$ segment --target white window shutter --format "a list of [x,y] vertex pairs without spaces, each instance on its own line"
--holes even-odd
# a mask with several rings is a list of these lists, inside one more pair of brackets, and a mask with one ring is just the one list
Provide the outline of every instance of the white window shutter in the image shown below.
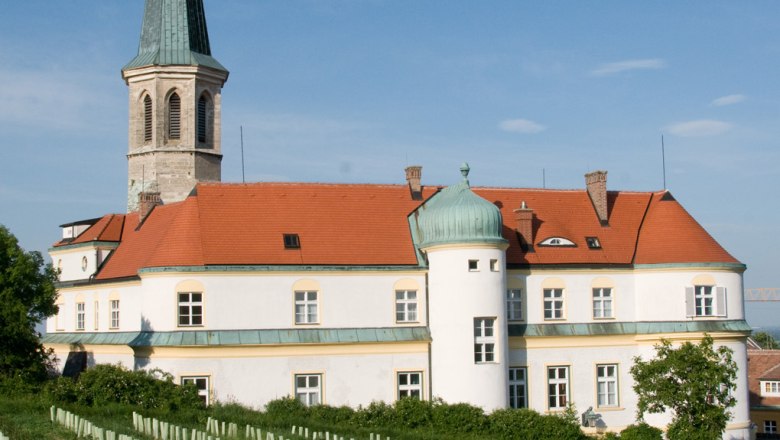
[[726,287],[716,287],[715,307],[716,316],[721,316],[725,317],[727,315],[726,310]]
[[694,287],[686,287],[685,290],[686,312],[686,317],[691,317],[695,316],[695,308]]

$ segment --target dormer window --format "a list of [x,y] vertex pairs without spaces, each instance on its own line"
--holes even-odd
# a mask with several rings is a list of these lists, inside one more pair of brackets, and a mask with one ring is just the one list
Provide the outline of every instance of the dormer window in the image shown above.
[[542,246],[573,247],[576,246],[571,240],[561,237],[551,237],[542,241],[539,245]]
[[601,245],[599,239],[596,237],[586,237],[586,241],[588,248],[593,249],[601,249]]
[[300,242],[298,234],[283,234],[284,245],[285,249],[300,249]]

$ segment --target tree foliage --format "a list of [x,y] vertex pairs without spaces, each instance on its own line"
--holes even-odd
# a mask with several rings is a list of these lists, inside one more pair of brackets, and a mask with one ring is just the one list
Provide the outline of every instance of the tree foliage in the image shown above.
[[0,225],[0,375],[23,377],[32,380],[40,380],[46,377],[51,354],[44,349],[35,328],[45,318],[56,313],[57,309],[55,304],[56,292],[54,284],[58,276],[51,265],[44,265],[40,252],[26,252],[21,249],[16,239],[5,226]]
[[780,345],[772,335],[766,332],[757,332],[753,334],[750,337],[764,349],[774,350],[775,349],[780,349]]
[[661,344],[656,346],[656,358],[645,362],[639,357],[634,358],[635,365],[630,370],[635,382],[634,390],[639,397],[637,418],[641,421],[645,412],[660,413],[670,409],[673,414],[673,420],[668,429],[668,437],[682,440],[699,439],[703,440],[720,439],[731,414],[728,410],[737,403],[728,390],[734,389],[737,372],[737,365],[732,359],[732,351],[727,347],[713,348],[713,339],[706,334],[699,344],[686,342],[676,348],[667,340],[662,340]]

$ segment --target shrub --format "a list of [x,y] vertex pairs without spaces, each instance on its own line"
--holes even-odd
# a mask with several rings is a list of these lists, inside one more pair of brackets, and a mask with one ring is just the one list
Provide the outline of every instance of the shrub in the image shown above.
[[395,419],[395,412],[393,407],[382,401],[373,401],[367,408],[359,407],[355,412],[352,423],[359,427],[374,427],[393,426]]
[[311,420],[321,423],[331,425],[342,425],[349,424],[353,419],[355,411],[351,408],[347,406],[335,407],[324,405],[317,405],[309,408],[309,415]]
[[542,415],[530,409],[502,409],[494,412],[489,416],[490,432],[499,438],[506,439],[526,438],[533,439],[578,440],[587,439],[576,422],[566,415],[559,416],[555,415]]
[[617,440],[621,438],[616,433],[612,432],[608,432],[601,437],[602,440]]
[[[660,429],[653,427],[645,423],[639,423],[641,424],[630,425],[621,432],[620,437],[621,440],[663,440],[662,432]],[[673,439],[677,437],[669,437]]]
[[0,375],[0,395],[9,396],[22,396],[36,394],[40,391],[40,385],[38,382],[32,381],[20,375]]
[[430,427],[432,420],[432,405],[430,401],[422,400],[414,398],[407,397],[397,400],[394,404],[394,418],[397,426],[401,426],[407,428]]
[[448,405],[448,404],[439,403],[432,406],[432,417],[433,427],[439,432],[462,433],[468,433],[481,431],[487,426],[487,418],[481,408],[464,403]]
[[88,406],[98,406],[113,403],[133,405],[149,409],[160,409],[175,410],[183,408],[201,408],[202,404],[194,385],[180,386],[174,384],[171,375],[158,370],[144,371],[146,370],[130,371],[119,365],[101,364],[91,368],[82,373],[77,381],[62,377],[50,382],[46,389],[50,396],[56,400],[64,402],[74,402]]
[[309,415],[309,408],[304,405],[301,401],[291,396],[285,397],[269,401],[266,405],[265,410],[266,415],[273,418],[283,420],[301,418],[307,418]]

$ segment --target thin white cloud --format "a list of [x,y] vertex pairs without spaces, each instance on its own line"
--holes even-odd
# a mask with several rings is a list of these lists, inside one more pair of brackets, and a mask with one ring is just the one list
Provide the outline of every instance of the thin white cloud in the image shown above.
[[703,119],[676,123],[665,127],[665,131],[677,136],[686,137],[697,137],[718,135],[728,131],[734,126],[730,123],[716,120],[707,120]]
[[662,69],[666,67],[666,63],[663,59],[657,58],[652,59],[641,59],[627,60],[603,64],[594,69],[590,73],[594,76],[606,76],[618,74],[626,71],[637,70]]
[[733,95],[728,95],[720,97],[712,101],[711,105],[716,106],[724,106],[731,105],[742,102],[746,99],[746,96],[741,94],[731,94]]
[[510,132],[531,134],[540,132],[546,130],[545,126],[530,120],[524,119],[511,119],[502,121],[499,125],[499,128],[504,131]]

